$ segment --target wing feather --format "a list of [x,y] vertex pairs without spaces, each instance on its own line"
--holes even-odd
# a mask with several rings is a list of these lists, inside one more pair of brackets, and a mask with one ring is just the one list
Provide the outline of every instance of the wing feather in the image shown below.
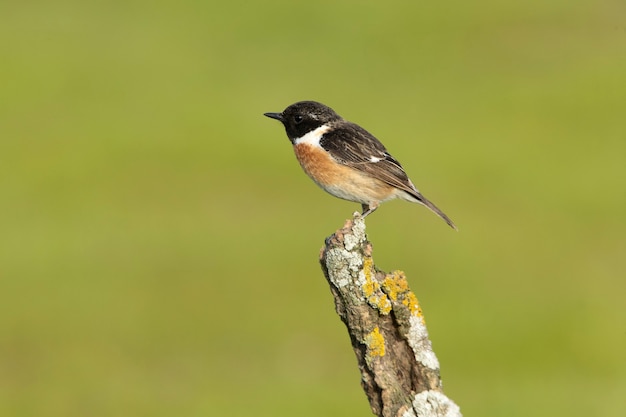
[[421,197],[413,185],[399,162],[391,156],[382,143],[370,133],[361,127],[351,122],[342,121],[341,125],[337,126],[324,134],[320,141],[320,145],[334,158],[339,162],[358,170],[370,176],[417,197]]

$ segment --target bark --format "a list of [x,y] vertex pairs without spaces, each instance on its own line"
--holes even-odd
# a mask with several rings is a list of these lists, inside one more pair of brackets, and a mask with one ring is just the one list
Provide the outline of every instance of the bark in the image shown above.
[[372,257],[372,245],[366,238],[364,221],[356,212],[354,219],[346,221],[344,227],[327,238],[320,255],[320,260],[324,274],[330,285],[337,313],[347,328],[362,376],[362,385],[375,415],[382,417],[461,417],[460,408],[443,393],[438,361],[432,349],[423,315],[416,296],[410,289],[404,273],[400,271],[386,273],[377,269],[374,265]]

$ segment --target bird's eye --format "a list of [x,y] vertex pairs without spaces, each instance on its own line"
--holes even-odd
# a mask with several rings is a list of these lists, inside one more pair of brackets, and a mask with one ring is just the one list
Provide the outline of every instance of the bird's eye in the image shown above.
[[295,115],[294,118],[295,123],[298,124],[302,122],[303,121],[303,117],[300,115]]

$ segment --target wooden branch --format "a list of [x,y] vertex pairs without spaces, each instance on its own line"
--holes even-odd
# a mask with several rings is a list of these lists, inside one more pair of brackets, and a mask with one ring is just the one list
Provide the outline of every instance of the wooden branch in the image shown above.
[[320,260],[324,274],[330,285],[337,312],[347,328],[362,376],[362,385],[375,415],[382,417],[461,417],[460,408],[443,394],[438,361],[432,349],[424,319],[417,298],[410,289],[403,271],[395,271],[388,274],[375,268],[373,263],[371,242],[367,241],[364,219],[356,212],[353,220],[347,220],[343,228],[327,238],[320,255]]

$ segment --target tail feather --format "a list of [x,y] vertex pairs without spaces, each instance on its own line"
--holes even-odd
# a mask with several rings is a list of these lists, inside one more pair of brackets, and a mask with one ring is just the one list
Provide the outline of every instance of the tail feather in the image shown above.
[[421,196],[420,202],[441,218],[451,227],[455,230],[458,231],[457,227],[454,223],[447,215],[431,202],[427,199],[425,197]]
[[416,190],[410,193],[406,193],[411,197],[410,200],[411,201],[417,202],[425,206],[442,219],[452,228],[457,231],[459,231],[457,227],[451,219],[441,210],[433,203]]

